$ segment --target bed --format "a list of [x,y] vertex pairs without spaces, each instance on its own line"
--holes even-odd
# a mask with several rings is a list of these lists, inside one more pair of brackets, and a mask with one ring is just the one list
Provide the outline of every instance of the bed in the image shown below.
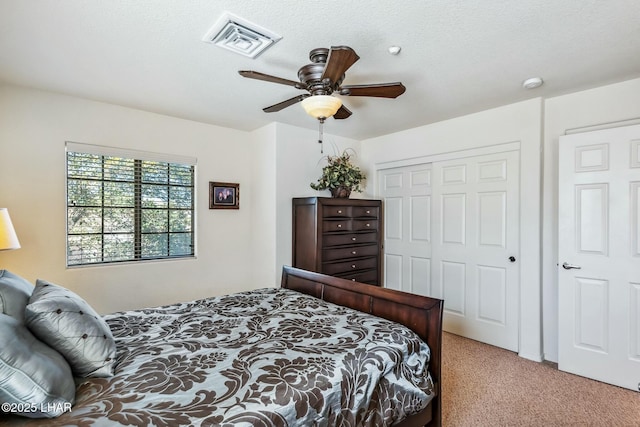
[[0,424],[33,426],[103,426],[124,425],[168,427],[182,425],[220,426],[371,426],[394,425],[405,427],[441,424],[440,378],[442,301],[350,281],[290,267],[283,267],[281,288],[268,288],[160,307],[111,314],[103,317],[114,335],[117,348],[114,376],[95,378],[76,378],[76,396],[72,409],[52,419],[31,419],[23,417],[0,415]]

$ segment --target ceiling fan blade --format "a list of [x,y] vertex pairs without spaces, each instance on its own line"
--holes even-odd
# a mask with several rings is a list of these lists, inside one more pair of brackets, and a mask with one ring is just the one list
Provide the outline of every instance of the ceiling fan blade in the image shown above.
[[327,78],[336,83],[341,77],[359,58],[353,49],[347,46],[338,46],[336,47],[331,47],[321,79],[323,80]]
[[255,71],[247,70],[238,71],[241,76],[248,78],[281,84],[295,87],[299,89],[306,89],[305,85],[299,81],[295,81],[277,77]]
[[340,87],[339,92],[341,95],[356,96],[368,96],[372,97],[395,98],[404,93],[406,89],[402,83],[398,82],[388,83],[364,85],[347,85]]
[[343,105],[342,105],[334,115],[334,119],[345,119],[351,116],[352,112],[347,108]]
[[304,95],[299,95],[289,99],[273,105],[262,109],[263,111],[268,113],[275,112],[279,111],[285,108],[301,101],[309,96],[309,94],[302,94]]

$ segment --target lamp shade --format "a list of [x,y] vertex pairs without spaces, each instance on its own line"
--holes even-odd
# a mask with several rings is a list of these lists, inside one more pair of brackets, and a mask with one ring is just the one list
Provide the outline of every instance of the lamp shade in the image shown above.
[[18,239],[12,224],[7,208],[0,208],[0,250],[6,250],[17,249],[21,247]]
[[317,119],[323,119],[334,115],[342,105],[341,99],[328,95],[314,95],[304,99],[301,103],[306,112],[313,117]]

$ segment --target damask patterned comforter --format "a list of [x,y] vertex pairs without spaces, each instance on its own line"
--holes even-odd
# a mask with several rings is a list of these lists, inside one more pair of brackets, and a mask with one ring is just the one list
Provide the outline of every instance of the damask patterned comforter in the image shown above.
[[404,326],[286,289],[269,288],[150,309],[123,312],[105,316],[117,342],[117,364],[115,377],[86,379],[78,384],[76,403],[72,411],[52,420],[23,420],[25,425],[59,425],[100,426],[127,425],[164,427],[184,425],[221,426],[378,426],[391,425],[424,408],[433,396],[433,383],[428,372],[429,348],[420,338]]

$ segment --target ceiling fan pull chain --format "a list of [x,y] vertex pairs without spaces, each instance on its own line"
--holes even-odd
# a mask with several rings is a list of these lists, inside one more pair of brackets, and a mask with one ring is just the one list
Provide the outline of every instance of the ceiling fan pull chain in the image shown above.
[[318,118],[319,124],[319,136],[318,143],[321,144],[321,154],[323,154],[323,128],[324,118],[320,118],[319,120]]

